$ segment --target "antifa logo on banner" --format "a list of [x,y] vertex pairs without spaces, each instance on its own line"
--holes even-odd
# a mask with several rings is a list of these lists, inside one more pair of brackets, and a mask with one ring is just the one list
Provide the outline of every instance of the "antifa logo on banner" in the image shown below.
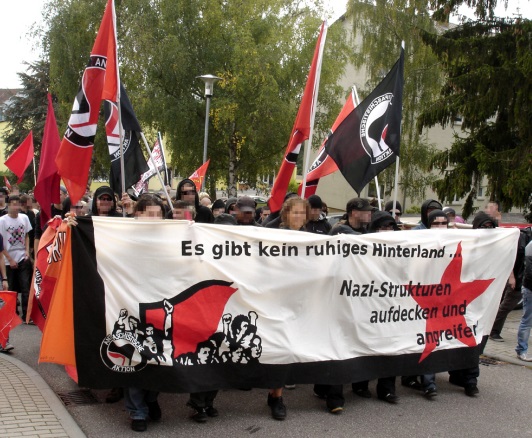
[[[150,304],[140,304],[140,318],[130,314],[127,309],[121,309],[114,325],[112,333],[107,335],[100,346],[101,359],[107,367],[114,371],[122,373],[131,373],[140,371],[148,364],[167,366],[212,364],[230,362],[243,364],[257,362],[262,353],[262,340],[257,334],[257,314],[252,310],[247,315],[238,315],[233,318],[231,314],[224,314],[220,320],[214,322],[217,326],[222,323],[223,331],[211,330],[207,327],[203,327],[203,332],[211,335],[203,335],[196,344],[183,347],[180,343],[178,337],[183,335],[182,330],[176,328],[176,324],[181,328],[186,321],[177,321],[183,313],[188,313],[187,308],[194,299],[194,293],[201,292],[209,293],[209,287],[201,288],[201,282],[193,293],[189,294],[190,289],[179,295],[185,295],[185,299],[162,300],[162,306]],[[228,297],[236,290],[231,288],[228,292]]]

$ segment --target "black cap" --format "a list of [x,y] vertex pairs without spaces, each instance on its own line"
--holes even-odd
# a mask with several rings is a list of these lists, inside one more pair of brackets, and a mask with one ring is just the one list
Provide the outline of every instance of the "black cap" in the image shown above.
[[236,205],[239,210],[244,212],[246,211],[250,211],[255,212],[256,207],[256,203],[255,202],[251,197],[247,196],[243,196],[237,199]]
[[310,195],[307,200],[309,203],[311,208],[316,209],[322,209],[323,205],[321,198],[317,195]]
[[368,200],[361,198],[354,198],[350,200],[349,200],[347,204],[346,209],[347,213],[349,213],[354,210],[359,211],[372,211],[373,209]]

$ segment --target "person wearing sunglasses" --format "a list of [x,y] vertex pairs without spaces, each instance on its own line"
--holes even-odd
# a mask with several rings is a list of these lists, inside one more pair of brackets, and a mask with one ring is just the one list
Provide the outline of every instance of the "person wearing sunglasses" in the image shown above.
[[195,183],[189,179],[183,179],[178,185],[176,191],[176,201],[183,201],[195,208],[196,213],[195,222],[200,223],[214,223],[214,217],[211,209],[200,204],[200,200],[196,188]]
[[401,204],[397,201],[395,202],[395,206],[394,208],[394,203],[393,201],[389,201],[385,204],[384,208],[384,212],[385,211],[392,215],[392,216],[395,220],[396,225],[401,224],[402,208]]
[[116,211],[116,204],[115,195],[112,189],[108,186],[101,186],[96,190],[94,195],[91,213],[92,216],[100,216],[121,217],[121,214]]

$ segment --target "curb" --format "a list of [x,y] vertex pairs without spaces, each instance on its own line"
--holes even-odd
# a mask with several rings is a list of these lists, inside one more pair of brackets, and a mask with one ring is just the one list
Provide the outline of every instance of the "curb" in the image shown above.
[[10,362],[17,367],[31,379],[59,421],[64,430],[70,437],[85,438],[86,436],[79,426],[74,420],[71,415],[63,404],[47,383],[44,380],[35,370],[18,359],[12,357],[8,354],[2,354],[2,358]]

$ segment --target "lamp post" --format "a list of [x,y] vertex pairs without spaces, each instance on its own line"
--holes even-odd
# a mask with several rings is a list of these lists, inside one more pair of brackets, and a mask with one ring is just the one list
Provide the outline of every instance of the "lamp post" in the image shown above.
[[[213,95],[214,84],[222,78],[210,74],[206,74],[208,75],[197,76],[197,79],[201,79],[205,84],[206,111],[204,138],[203,162],[204,164],[207,160],[208,137],[209,123],[210,101]],[[201,190],[203,191],[205,186],[205,180],[203,179],[201,186]]]

